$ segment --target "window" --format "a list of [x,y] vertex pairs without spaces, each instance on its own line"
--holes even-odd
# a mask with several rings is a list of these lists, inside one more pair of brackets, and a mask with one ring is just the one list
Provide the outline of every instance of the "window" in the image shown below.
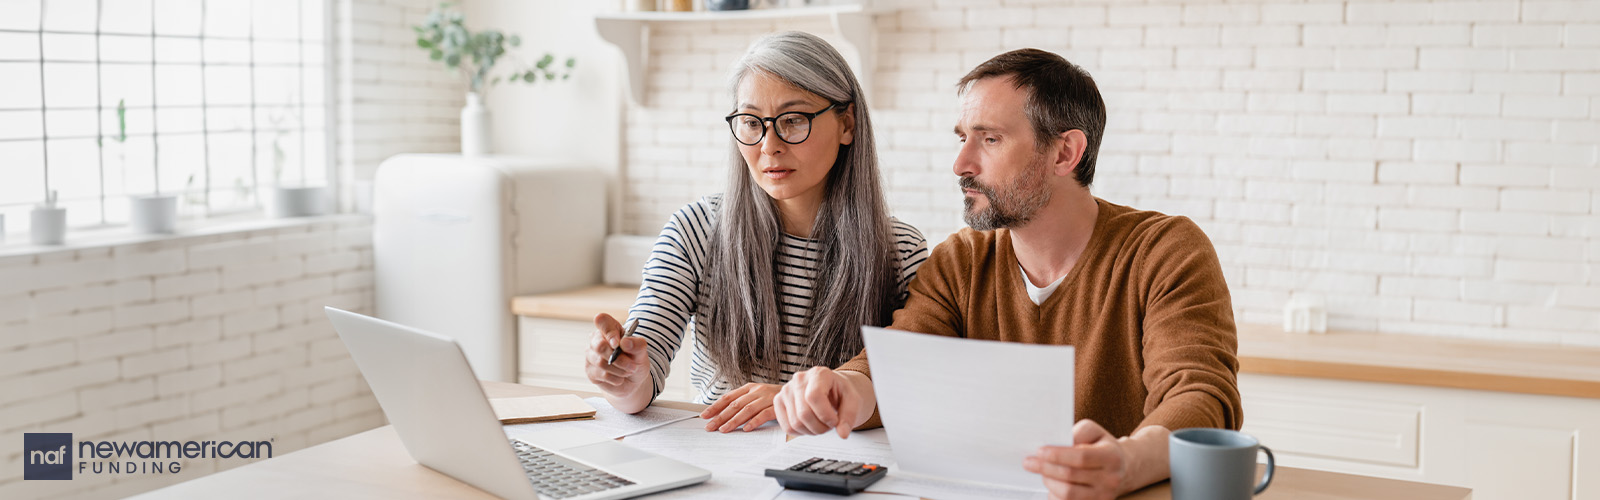
[[129,196],[177,194],[181,216],[191,218],[259,210],[262,205],[262,189],[277,185],[325,185],[329,179],[330,153],[328,46],[328,5],[326,0],[0,0],[0,213],[5,213],[8,232],[27,231],[30,209],[54,190],[73,227],[126,224]]

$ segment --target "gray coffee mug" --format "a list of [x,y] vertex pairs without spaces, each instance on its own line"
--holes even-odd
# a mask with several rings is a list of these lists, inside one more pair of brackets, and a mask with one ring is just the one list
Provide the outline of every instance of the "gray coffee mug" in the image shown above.
[[[1204,428],[1191,428],[1172,432],[1169,438],[1169,458],[1171,474],[1171,491],[1173,500],[1244,500],[1262,492],[1270,485],[1275,467],[1273,453],[1254,437],[1232,430]],[[1266,452],[1267,460],[1265,473],[1259,483],[1254,483],[1258,451]]]

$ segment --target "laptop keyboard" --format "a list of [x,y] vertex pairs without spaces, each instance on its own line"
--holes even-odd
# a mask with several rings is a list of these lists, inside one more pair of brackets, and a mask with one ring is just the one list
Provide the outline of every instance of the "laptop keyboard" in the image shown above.
[[525,471],[539,493],[544,496],[561,499],[632,485],[636,483],[565,458],[519,440],[512,439],[511,442]]

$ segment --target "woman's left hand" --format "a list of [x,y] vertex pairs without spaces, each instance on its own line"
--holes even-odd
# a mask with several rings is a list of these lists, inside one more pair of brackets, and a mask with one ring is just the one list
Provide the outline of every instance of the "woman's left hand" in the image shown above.
[[781,389],[781,385],[753,383],[749,383],[724,395],[714,404],[702,413],[701,417],[709,420],[705,428],[707,431],[730,432],[741,427],[745,431],[751,431],[767,422],[775,419],[773,403],[775,397]]

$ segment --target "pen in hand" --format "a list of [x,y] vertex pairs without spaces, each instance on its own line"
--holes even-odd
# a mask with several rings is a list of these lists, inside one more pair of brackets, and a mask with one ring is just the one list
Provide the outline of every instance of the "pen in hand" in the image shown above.
[[633,334],[637,327],[639,322],[638,318],[634,318],[629,321],[628,325],[625,329],[622,336],[619,340],[618,345],[613,351],[609,357],[608,364],[613,364],[617,361],[623,350],[621,346],[622,340],[627,338]]

